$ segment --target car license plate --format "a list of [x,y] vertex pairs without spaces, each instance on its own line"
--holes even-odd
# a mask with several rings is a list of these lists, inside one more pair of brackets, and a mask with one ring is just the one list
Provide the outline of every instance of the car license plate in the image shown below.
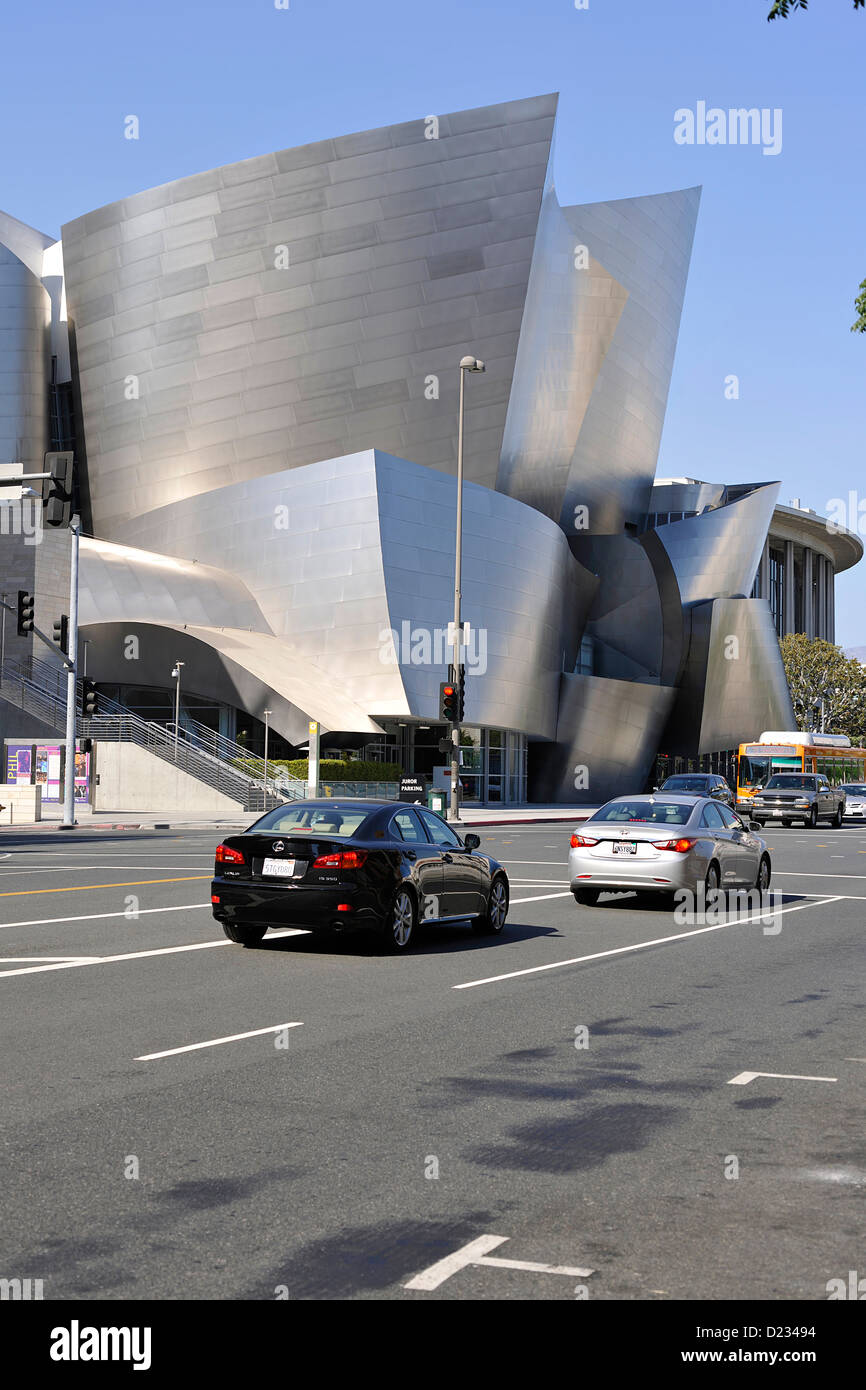
[[263,862],[263,867],[262,871],[263,875],[285,878],[289,878],[293,877],[295,869],[295,859],[281,859],[265,858]]
[[613,854],[636,854],[637,842],[615,842],[613,845]]

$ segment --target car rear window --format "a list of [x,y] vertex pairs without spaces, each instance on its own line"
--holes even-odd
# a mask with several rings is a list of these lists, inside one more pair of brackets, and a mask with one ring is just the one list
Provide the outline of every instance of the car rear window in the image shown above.
[[591,824],[600,822],[617,824],[639,822],[669,825],[685,825],[693,814],[694,808],[692,804],[643,799],[611,802],[604,806],[584,824]]
[[363,809],[352,808],[311,806],[300,803],[295,805],[278,808],[266,815],[249,829],[256,831],[265,831],[294,835],[325,836],[337,838],[350,838],[369,819],[370,813]]

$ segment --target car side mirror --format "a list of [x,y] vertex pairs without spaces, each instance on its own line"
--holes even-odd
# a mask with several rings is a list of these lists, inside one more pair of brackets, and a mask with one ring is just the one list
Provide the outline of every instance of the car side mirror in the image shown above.
[[481,842],[479,836],[474,833],[468,833],[464,838],[464,845],[467,850],[471,851],[478,848]]
[[749,830],[756,831],[762,829],[761,823],[751,818],[750,817],[748,824]]

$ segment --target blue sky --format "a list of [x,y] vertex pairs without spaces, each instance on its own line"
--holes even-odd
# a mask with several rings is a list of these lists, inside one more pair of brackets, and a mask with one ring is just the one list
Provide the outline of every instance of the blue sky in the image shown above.
[[[768,25],[769,0],[594,0],[582,11],[570,0],[289,0],[289,10],[277,10],[272,0],[147,0],[141,5],[105,0],[45,1],[5,6],[1,27],[5,60],[0,112],[3,156],[0,207],[47,232],[92,208],[173,178],[278,148],[441,112],[550,91],[561,92],[555,171],[560,200],[576,202],[656,192],[701,183],[704,190],[659,467],[659,473],[735,481],[780,478],[782,501],[795,497],[821,511],[852,489],[865,498],[864,423],[866,336],[849,333],[856,289],[866,274],[866,215],[863,83],[866,17],[846,0],[813,0],[808,11]],[[777,157],[752,146],[682,146],[673,141],[674,111],[704,101],[708,106],[782,108],[783,144]],[[866,645],[866,561],[837,583],[837,641]],[[132,113],[142,121],[139,142],[123,139],[123,119]],[[739,377],[739,400],[725,399],[725,377]]]

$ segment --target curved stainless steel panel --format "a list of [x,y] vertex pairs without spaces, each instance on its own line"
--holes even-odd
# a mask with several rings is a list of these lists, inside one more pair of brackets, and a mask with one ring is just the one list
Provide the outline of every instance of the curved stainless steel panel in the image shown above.
[[664,736],[664,748],[671,753],[700,754],[726,750],[768,728],[794,728],[793,712],[778,641],[769,607],[764,599],[724,598],[697,605],[690,610],[691,630],[688,654],[676,705]]
[[[439,686],[449,661],[445,635],[453,609],[453,543],[456,496],[455,481],[433,470],[373,450],[250,481],[159,509],[119,528],[128,543],[212,565],[238,578],[252,595],[273,632],[288,642],[301,665],[338,681],[352,699],[374,717],[436,717]],[[559,674],[564,655],[573,655],[597,581],[576,563],[557,524],[513,499],[469,483],[464,490],[463,615],[477,634],[468,657],[467,720],[549,737],[554,735]]]
[[737,500],[695,516],[655,528],[655,533],[666,549],[675,570],[683,604],[687,605],[718,597],[745,597],[751,592],[779,489],[780,483],[768,483],[758,487]]
[[677,693],[675,688],[577,675],[563,675],[561,682],[558,725],[555,745],[535,747],[530,773],[530,794],[534,800],[596,805],[622,792],[643,790],[666,721]]
[[575,506],[588,506],[588,529],[595,533],[619,533],[627,523],[644,528],[665,412],[701,189],[691,188],[669,193],[564,208],[574,237],[629,294],[600,370],[573,455],[560,523],[570,533],[574,528]]
[[257,157],[170,183],[89,213],[62,228],[69,311],[75,326],[94,528],[111,539],[120,519],[220,487],[375,446],[449,473],[456,470],[455,422],[460,358],[470,350],[485,360],[488,372],[467,392],[466,443],[468,477],[494,486],[557,100],[544,96],[440,116],[437,139],[425,119]]

